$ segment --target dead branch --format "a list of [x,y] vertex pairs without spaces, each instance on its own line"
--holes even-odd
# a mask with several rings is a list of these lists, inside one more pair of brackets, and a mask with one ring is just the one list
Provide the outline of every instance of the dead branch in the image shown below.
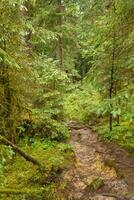
[[24,160],[31,162],[35,165],[38,165],[40,168],[41,166],[40,162],[28,154],[26,153],[17,146],[8,140],[3,136],[0,136],[0,143],[4,144],[4,145],[12,147],[13,151],[14,151],[20,155],[26,159]]

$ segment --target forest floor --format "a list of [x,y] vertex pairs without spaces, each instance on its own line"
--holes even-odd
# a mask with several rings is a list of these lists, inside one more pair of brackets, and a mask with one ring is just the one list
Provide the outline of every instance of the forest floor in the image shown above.
[[74,149],[76,159],[75,166],[69,170],[65,172],[63,176],[65,181],[69,182],[67,190],[67,199],[72,200],[76,199],[77,200],[122,200],[129,199],[133,200],[134,198],[134,155],[130,154],[125,150],[115,145],[111,144],[107,144],[101,140],[99,136],[95,133],[88,127],[83,127],[72,121],[69,125],[72,132],[70,142]]

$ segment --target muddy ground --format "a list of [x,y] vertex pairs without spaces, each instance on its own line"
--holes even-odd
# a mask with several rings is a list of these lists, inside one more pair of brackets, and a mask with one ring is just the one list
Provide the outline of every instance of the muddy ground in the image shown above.
[[82,127],[73,122],[69,124],[72,134],[70,142],[74,149],[76,160],[75,167],[65,172],[64,173],[64,180],[68,182],[67,192],[66,197],[69,200],[122,200],[129,199],[134,200],[134,156],[129,154],[128,152],[120,148],[115,145],[107,144],[101,141],[101,140],[97,134],[93,132],[90,128],[86,127]]

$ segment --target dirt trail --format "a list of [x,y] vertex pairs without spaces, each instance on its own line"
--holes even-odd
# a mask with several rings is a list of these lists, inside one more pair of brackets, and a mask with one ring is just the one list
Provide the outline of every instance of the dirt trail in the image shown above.
[[[70,183],[68,185],[67,200],[86,200],[90,199],[95,200],[114,200],[118,199],[122,200],[126,199],[126,193],[130,193],[131,195],[127,198],[133,200],[134,196],[132,193],[134,190],[134,157],[130,156],[126,151],[114,146],[103,143],[96,134],[92,132],[89,128],[78,127],[75,123],[70,123],[72,134],[70,142],[74,148],[76,159],[75,167],[70,170],[65,172],[64,176],[64,180],[66,180]],[[98,180],[98,182],[104,181],[96,190],[90,188],[94,180]]]

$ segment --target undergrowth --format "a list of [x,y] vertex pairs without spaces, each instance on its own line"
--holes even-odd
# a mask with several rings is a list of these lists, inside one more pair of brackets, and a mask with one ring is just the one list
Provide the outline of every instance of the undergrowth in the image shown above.
[[131,124],[127,125],[129,124],[125,122],[123,123],[118,126],[116,125],[114,126],[112,131],[109,131],[109,128],[107,124],[104,124],[98,127],[97,130],[105,141],[109,142],[113,142],[130,151],[130,152],[134,152],[134,128],[133,124]]
[[[73,164],[74,156],[72,148],[70,145],[64,143],[53,141],[47,139],[43,140],[35,139],[31,139],[29,145],[26,137],[19,145],[22,149],[30,155],[39,160],[45,168],[44,172],[39,171],[38,167],[28,162],[23,158],[15,154],[14,157],[8,157],[3,166],[3,170],[1,173],[5,178],[0,188],[1,192],[6,190],[6,188],[14,191],[20,191],[20,194],[15,195],[12,194],[8,195],[4,194],[0,196],[0,200],[44,200],[42,199],[49,200],[63,200],[64,198],[62,194],[62,179],[60,182],[60,175],[64,169],[71,167]],[[26,190],[26,195],[25,193]]]
[[78,121],[82,123],[86,123],[90,120],[94,118],[94,114],[96,117],[96,113],[94,111],[96,104],[98,104],[100,99],[100,97],[97,91],[94,90],[91,85],[87,87],[78,84],[69,89],[72,91],[68,93],[67,93],[64,98],[64,110],[66,118],[70,120],[74,120]]
[[113,122],[113,130],[111,132],[109,129],[109,122],[108,120],[109,116],[110,102],[106,99],[101,98],[101,93],[90,84],[86,87],[84,83],[81,85],[76,85],[71,88],[71,92],[66,94],[65,98],[64,99],[64,107],[66,118],[69,120],[74,120],[80,122],[84,124],[88,124],[97,130],[97,131],[105,141],[109,142],[113,142],[130,151],[134,151],[134,132],[133,119],[133,115],[129,115],[130,111],[130,110],[134,109],[132,107],[128,109],[126,105],[122,110],[116,106],[115,104],[115,108],[116,109],[111,112],[113,116],[113,121],[117,118],[115,117],[120,116],[121,120],[120,125],[116,126],[118,124]]

